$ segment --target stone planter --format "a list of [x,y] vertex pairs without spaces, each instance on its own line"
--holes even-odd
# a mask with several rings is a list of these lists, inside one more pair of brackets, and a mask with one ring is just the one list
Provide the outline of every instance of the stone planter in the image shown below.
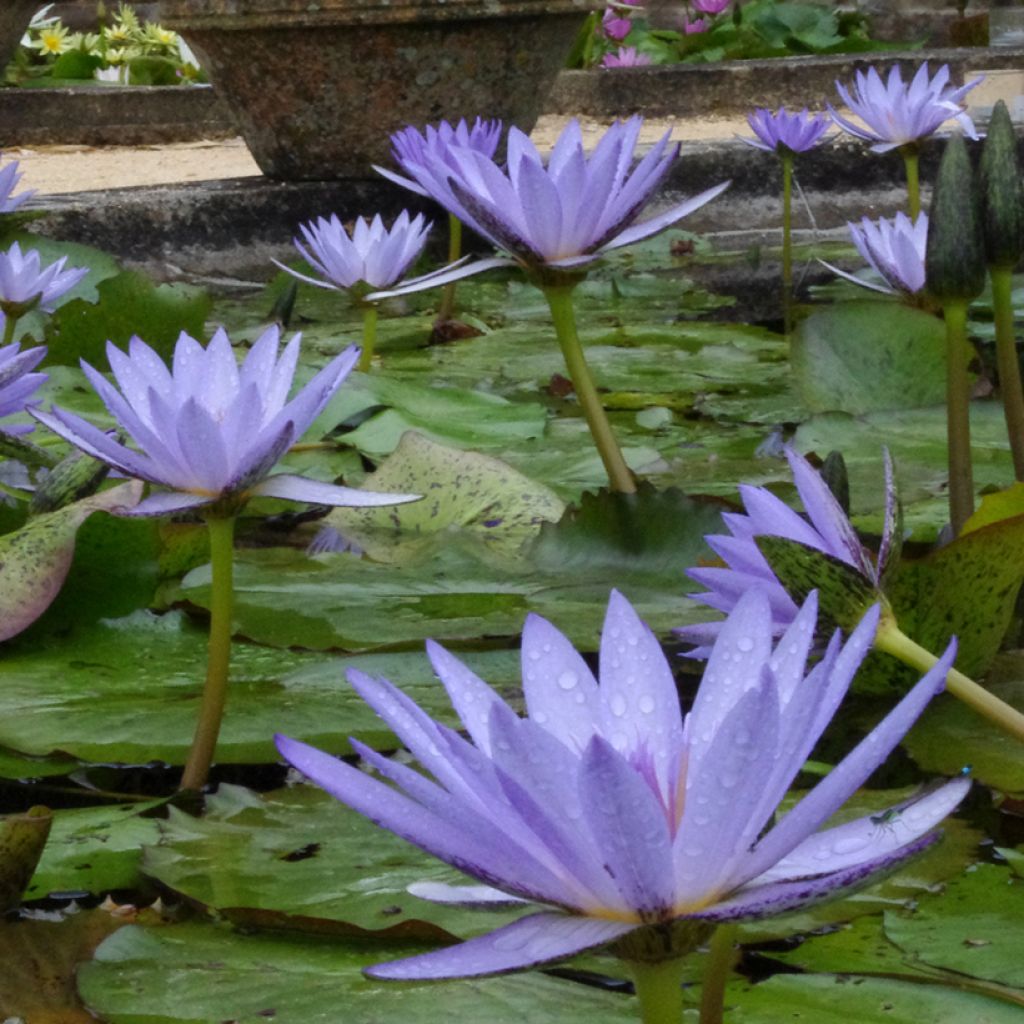
[[201,57],[214,85],[235,116],[246,142],[265,175],[285,179],[367,178],[372,164],[390,162],[389,134],[407,124],[422,125],[443,119],[498,117],[527,131],[533,126],[590,3],[584,0],[304,0],[160,0],[161,22],[181,32]]
[[19,42],[35,12],[41,5],[39,0],[4,0],[0,5],[0,68],[4,67],[13,57]]

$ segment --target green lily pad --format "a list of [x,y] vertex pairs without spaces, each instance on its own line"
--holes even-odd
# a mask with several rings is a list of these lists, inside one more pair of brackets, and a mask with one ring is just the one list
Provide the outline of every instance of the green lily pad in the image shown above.
[[203,818],[193,818],[172,807],[158,842],[145,850],[144,871],[167,887],[238,924],[336,934],[386,936],[408,942],[441,942],[492,929],[522,916],[523,909],[490,913],[439,905],[409,895],[405,887],[419,880],[465,882],[464,877],[343,805],[313,785],[306,784],[260,796],[235,786],[222,786],[208,801]]
[[[68,755],[85,761],[138,764],[158,760],[180,765],[190,745],[205,671],[206,633],[175,612],[160,617],[136,612],[122,620],[107,620],[40,649],[10,651],[4,662],[4,684],[0,689],[0,747],[31,756]],[[217,753],[219,763],[266,763],[278,760],[271,738],[278,729],[334,752],[348,751],[347,737],[354,732],[370,744],[394,744],[387,728],[344,681],[347,666],[390,677],[435,716],[454,725],[454,714],[422,651],[350,658],[306,654],[236,643],[233,652],[228,707]],[[466,662],[496,685],[519,685],[518,653],[509,651],[466,652]],[[32,773],[16,758],[10,768],[17,777]]]
[[347,1024],[375,1024],[396,1019],[418,1024],[520,1024],[525,1020],[542,1024],[632,1023],[638,1014],[631,998],[537,973],[481,980],[404,984],[372,981],[361,974],[362,967],[418,951],[408,946],[333,941],[309,937],[242,934],[215,925],[185,924],[154,928],[130,926],[117,932],[98,949],[94,960],[78,971],[79,993],[90,1010],[112,1024],[221,1024],[225,1020],[254,1023],[271,1016],[277,1024],[338,1024],[340,1013]]
[[439,540],[438,535],[462,529],[480,538],[485,546],[511,556],[547,521],[557,520],[565,507],[552,490],[532,481],[496,458],[439,445],[413,431],[404,435],[398,447],[361,485],[365,489],[399,493],[418,493],[425,497],[418,502],[381,509],[335,508],[323,521],[378,561],[398,561]]
[[791,356],[796,382],[804,402],[813,412],[840,411],[855,414],[938,404],[945,400],[946,372],[946,342],[943,321],[929,313],[894,302],[860,301],[840,303],[816,311],[802,322],[793,340]]
[[134,889],[139,885],[143,844],[157,841],[159,835],[157,819],[143,815],[162,805],[163,801],[156,800],[140,803],[60,810],[55,813],[49,841],[25,891],[25,899],[39,899],[57,891],[80,890],[102,896],[116,890]]
[[885,933],[888,938],[922,963],[1024,990],[1024,962],[1019,955],[1024,942],[1024,882],[1003,867],[980,863],[975,868],[949,883],[941,897],[922,900],[912,914],[886,913]]
[[0,819],[0,913],[4,913],[17,907],[41,856],[51,829],[53,814],[48,808],[37,806],[23,814],[11,815]]

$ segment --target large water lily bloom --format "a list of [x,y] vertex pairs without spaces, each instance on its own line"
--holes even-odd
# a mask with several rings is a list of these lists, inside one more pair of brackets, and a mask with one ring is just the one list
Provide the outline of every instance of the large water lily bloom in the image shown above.
[[443,158],[425,150],[420,164],[407,168],[448,211],[507,254],[410,281],[393,291],[372,294],[370,298],[409,293],[498,266],[519,266],[546,294],[558,338],[579,400],[614,489],[632,493],[636,486],[615,440],[586,363],[576,330],[571,291],[584,278],[587,266],[611,250],[653,236],[719,195],[730,184],[726,181],[645,221],[634,222],[666,177],[680,149],[666,134],[634,165],[634,155],[643,119],[634,117],[609,127],[588,157],[584,150],[580,124],[573,118],[562,131],[546,162],[526,134],[514,128],[509,131],[507,168],[475,149],[451,145]]
[[910,216],[914,219],[920,211],[918,143],[949,120],[956,120],[969,138],[978,138],[973,123],[963,106],[963,99],[970,90],[980,83],[980,78],[961,87],[949,86],[950,69],[944,64],[931,79],[926,61],[918,70],[909,84],[904,83],[898,66],[893,66],[885,83],[874,67],[856,73],[853,93],[837,80],[836,86],[842,100],[861,123],[843,117],[830,104],[828,109],[835,123],[848,134],[872,143],[871,150],[880,153],[899,148],[903,156],[907,172]]
[[881,277],[884,283],[880,284],[848,273],[830,264],[825,263],[833,272],[859,286],[883,293],[916,296],[923,292],[925,287],[925,258],[928,230],[928,215],[922,211],[914,221],[901,211],[891,220],[884,218],[873,221],[865,216],[859,225],[851,222],[847,225],[853,242],[861,256]]
[[88,274],[88,268],[65,268],[67,257],[62,257],[47,266],[43,266],[39,252],[33,248],[23,252],[18,242],[14,242],[8,250],[0,253],[0,311],[5,317],[4,342],[12,341],[16,322],[25,314],[38,307],[48,312],[52,311],[57,300],[81,281]]
[[757,138],[740,137],[741,141],[753,147],[772,152],[787,150],[791,153],[800,153],[808,151],[821,143],[830,123],[826,115],[811,115],[807,109],[791,114],[781,107],[776,113],[764,108],[759,108],[747,116],[747,122]]
[[378,214],[369,223],[362,217],[357,218],[350,233],[335,214],[300,226],[302,240],[294,239],[295,246],[306,261],[322,276],[318,279],[302,274],[275,260],[276,264],[294,277],[321,288],[350,291],[363,306],[364,326],[362,353],[359,369],[365,371],[370,368],[375,340],[377,311],[374,303],[361,301],[369,291],[388,287],[399,281],[423,250],[431,225],[421,214],[412,219],[404,209],[388,230]]
[[[819,663],[807,671],[816,622],[816,599],[811,595],[782,639],[773,649],[769,600],[755,589],[738,603],[716,643],[691,713],[682,717],[674,677],[656,638],[621,594],[612,592],[601,639],[598,680],[561,632],[539,616],[528,617],[521,644],[526,717],[520,717],[496,692],[444,649],[430,642],[427,652],[470,738],[437,723],[388,681],[350,670],[348,679],[420,763],[426,775],[352,741],[362,759],[391,785],[300,742],[279,735],[278,748],[289,763],[347,805],[482,883],[471,887],[421,882],[410,891],[427,899],[479,905],[537,904],[533,912],[489,934],[446,948],[371,968],[367,974],[387,979],[429,979],[495,974],[547,964],[605,944],[633,965],[642,1000],[649,960],[678,961],[719,923],[781,914],[864,884],[935,841],[934,827],[965,795],[969,783],[961,778],[921,794],[897,808],[824,829],[823,824],[885,759],[942,684],[954,647],[836,767],[777,822],[778,806],[839,704],[871,642],[879,612],[874,608],[843,645],[836,634]],[[878,828],[882,814],[894,829]]]
[[[883,611],[873,644],[921,672],[935,665],[936,657],[902,632],[884,591],[897,561],[902,537],[892,461],[885,452],[886,497],[883,534],[876,557],[861,541],[844,511],[815,467],[790,447],[786,453],[806,516],[802,516],[765,488],[740,485],[740,495],[746,512],[722,514],[730,534],[706,536],[707,545],[722,559],[723,566],[691,568],[687,575],[708,589],[690,596],[719,611],[730,613],[752,587],[762,590],[770,602],[774,634],[786,632],[798,617],[798,603],[804,598],[803,581],[808,578],[822,580],[821,607],[827,620],[851,631],[869,606],[879,602]],[[946,682],[950,693],[1012,735],[1024,740],[1024,715],[992,695],[957,669],[951,669]],[[675,632],[698,646],[690,655],[699,658],[711,655],[714,641],[727,626],[721,621],[682,627]]]
[[[46,348],[40,346],[21,351],[19,343],[0,347],[0,420],[25,410],[37,390],[47,378],[47,374],[33,371],[46,354]],[[32,424],[0,425],[0,432],[17,435],[29,432],[34,428]]]
[[23,176],[19,163],[15,158],[0,168],[0,214],[13,212],[32,196],[36,194],[34,190],[23,191],[15,195],[14,191]]
[[261,334],[240,367],[225,330],[218,330],[206,348],[185,333],[177,341],[171,368],[141,339],[133,337],[127,354],[108,342],[107,355],[117,386],[83,360],[83,371],[118,423],[138,447],[133,449],[73,412],[54,407],[50,412],[33,411],[33,415],[61,437],[122,473],[168,489],[148,496],[132,511],[135,515],[162,515],[200,509],[220,515],[237,511],[249,497],[263,496],[328,505],[377,506],[412,500],[411,496],[369,493],[288,474],[270,475],[273,467],[318,416],[356,363],[359,349],[352,345],[316,374],[293,398],[288,399],[298,359],[301,337],[297,333],[279,355],[280,329],[274,325]]
[[171,368],[142,340],[133,337],[127,355],[108,342],[107,355],[117,388],[88,363],[81,363],[85,374],[117,422],[138,446],[134,449],[72,412],[55,408],[47,413],[31,409],[33,415],[65,440],[124,474],[168,489],[146,497],[128,514],[156,516],[198,510],[205,518],[209,534],[212,573],[210,602],[211,618],[207,677],[195,735],[182,778],[182,789],[200,789],[205,783],[214,754],[226,697],[232,631],[234,522],[248,498],[260,496],[331,505],[378,506],[413,500],[415,496],[364,492],[286,473],[270,475],[275,465],[320,413],[358,360],[358,347],[350,347],[325,366],[292,399],[288,399],[299,355],[300,335],[295,335],[279,356],[280,330],[275,326],[262,333],[240,367],[225,331],[219,330],[206,348],[184,333],[177,340]]
[[909,84],[904,82],[898,66],[893,66],[885,82],[874,67],[856,73],[852,92],[840,82],[836,82],[837,90],[844,103],[864,124],[857,123],[841,115],[829,104],[829,111],[835,123],[844,131],[860,139],[871,142],[873,151],[881,153],[918,141],[934,132],[948,120],[956,120],[969,138],[977,138],[973,123],[963,106],[963,100],[967,93],[980,83],[980,78],[957,88],[949,85],[950,69],[945,64],[930,78],[926,61],[918,70]]

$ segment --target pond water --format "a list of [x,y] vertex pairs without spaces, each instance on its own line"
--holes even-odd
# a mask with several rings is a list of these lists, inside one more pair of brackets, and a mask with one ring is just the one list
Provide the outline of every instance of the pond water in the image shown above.
[[[169,799],[191,738],[205,656],[209,577],[204,530],[186,521],[161,525],[96,516],[82,528],[76,562],[58,603],[28,631],[5,644],[0,705],[0,811],[43,803],[60,808],[21,917],[0,924],[0,1010],[31,1023],[52,1020],[130,1022],[303,1021],[626,1021],[637,1015],[617,961],[596,954],[579,958],[562,971],[423,987],[373,983],[358,968],[418,948],[483,932],[520,912],[484,915],[412,899],[407,884],[454,875],[310,787],[286,783],[270,738],[279,730],[335,753],[349,753],[348,736],[389,751],[395,738],[342,680],[349,666],[392,679],[440,721],[456,722],[422,652],[425,638],[440,639],[511,700],[519,693],[518,637],[527,612],[544,614],[593,660],[610,586],[620,587],[675,655],[672,628],[712,614],[689,598],[685,569],[713,558],[702,537],[717,531],[742,482],[767,486],[795,502],[784,442],[822,458],[839,449],[846,460],[853,521],[869,539],[880,534],[884,493],[881,445],[893,451],[912,555],[925,551],[946,519],[945,410],[926,401],[939,385],[926,365],[893,346],[865,352],[870,328],[890,337],[901,314],[890,300],[867,303],[844,285],[815,293],[816,312],[844,298],[843,317],[789,340],[769,326],[729,322],[733,299],[694,285],[691,274],[726,257],[676,230],[607,260],[578,290],[581,337],[629,465],[649,483],[634,500],[611,496],[565,374],[542,295],[510,273],[459,285],[460,338],[430,345],[435,294],[390,303],[380,318],[377,362],[370,373],[353,375],[283,465],[311,477],[372,485],[444,483],[434,506],[379,511],[339,510],[319,519],[282,502],[253,501],[239,531],[231,688],[212,794],[201,818]],[[820,908],[742,927],[743,955],[727,994],[731,1021],[1012,1021],[1024,1014],[1023,804],[1024,762],[1019,747],[949,698],[939,698],[901,749],[842,812],[849,817],[899,801],[926,779],[972,766],[977,786],[943,843],[874,888]],[[162,296],[180,315],[224,325],[239,346],[255,339],[276,309],[302,334],[304,378],[361,334],[361,313],[336,294],[301,285],[292,300],[284,274],[204,300],[182,289]],[[902,680],[877,660],[798,782],[805,787],[891,706]],[[1014,478],[999,403],[980,395],[972,409],[978,487],[1004,487]],[[112,427],[77,367],[53,365],[45,397]],[[1013,651],[999,655],[987,684],[1010,702],[1024,699],[1024,663]],[[307,547],[327,524],[363,553],[307,554]],[[673,658],[682,697],[689,702],[699,679],[692,661]],[[991,315],[983,297],[971,314],[985,355]],[[772,251],[731,255],[742,276],[744,261],[775,259]],[[848,386],[851,344],[859,341],[856,386]],[[703,953],[686,980],[697,1000]],[[792,372],[791,346],[800,349],[803,370]],[[941,588],[944,577],[926,575],[920,587]],[[892,401],[913,391],[925,405]],[[111,892],[118,911],[96,907]]]

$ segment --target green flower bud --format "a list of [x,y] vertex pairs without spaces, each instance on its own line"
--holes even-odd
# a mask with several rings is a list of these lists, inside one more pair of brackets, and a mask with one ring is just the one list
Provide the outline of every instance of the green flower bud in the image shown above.
[[1005,103],[1000,99],[994,108],[982,152],[980,167],[980,199],[987,263],[992,266],[1011,268],[1016,265],[1024,251],[1024,204],[1014,128]]
[[926,252],[926,286],[929,293],[941,303],[957,300],[968,301],[978,296],[984,287],[986,264],[978,194],[970,160],[962,134],[956,133],[948,141],[941,161],[929,215],[929,228]]

